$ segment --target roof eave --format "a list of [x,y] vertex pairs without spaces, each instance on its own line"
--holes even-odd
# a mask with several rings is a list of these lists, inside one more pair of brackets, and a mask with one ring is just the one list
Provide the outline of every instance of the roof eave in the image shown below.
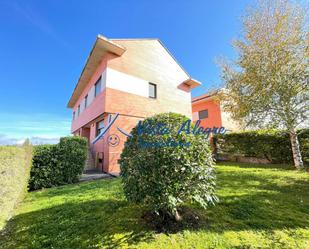
[[90,53],[80,76],[76,85],[69,101],[67,105],[68,108],[73,108],[79,96],[84,88],[88,83],[98,66],[101,62],[103,57],[108,53],[112,53],[116,55],[121,56],[126,50],[125,48],[109,40],[105,37],[101,35],[98,35]]
[[181,83],[181,85],[183,84],[189,86],[190,89],[193,89],[201,85],[201,82],[198,81],[194,79],[190,78]]
[[214,90],[216,91],[213,91],[209,93],[204,94],[193,98],[192,99],[191,101],[193,103],[191,104],[203,101],[206,101],[215,97],[219,92],[219,90]]

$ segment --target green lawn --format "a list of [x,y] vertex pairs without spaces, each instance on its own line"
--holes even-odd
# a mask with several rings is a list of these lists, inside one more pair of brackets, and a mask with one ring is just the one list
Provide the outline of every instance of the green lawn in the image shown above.
[[309,174],[305,172],[296,172],[285,167],[238,164],[217,165],[218,191],[220,203],[206,211],[193,207],[194,212],[198,213],[201,221],[199,226],[189,226],[173,233],[157,233],[149,228],[141,217],[144,208],[129,203],[125,200],[119,179],[101,180],[29,193],[24,202],[19,208],[14,219],[9,222],[0,239],[0,248],[54,248],[58,249],[79,248],[223,248],[309,248]]

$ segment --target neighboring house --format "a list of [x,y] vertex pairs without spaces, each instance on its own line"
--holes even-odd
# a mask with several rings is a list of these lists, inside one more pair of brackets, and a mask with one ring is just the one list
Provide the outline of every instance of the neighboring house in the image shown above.
[[[118,160],[127,137],[117,130],[117,125],[129,133],[138,121],[154,114],[166,112],[174,112],[186,115],[187,117],[192,118],[191,105],[191,89],[201,84],[190,77],[158,39],[108,39],[99,35],[96,40],[72,95],[67,106],[73,110],[72,134],[88,138],[91,155],[94,159],[94,166],[88,164],[88,169],[96,168],[105,172],[114,173],[119,172]],[[121,114],[104,138],[92,145],[93,140],[107,123],[109,114],[115,115],[117,113]]]
[[233,120],[227,112],[223,111],[222,105],[219,100],[217,96],[218,91],[215,91],[211,93],[204,94],[200,96],[192,98],[192,117],[193,123],[200,119],[200,126],[205,128],[207,127],[211,128],[216,127],[223,127],[229,131],[239,131],[241,128],[239,124]]

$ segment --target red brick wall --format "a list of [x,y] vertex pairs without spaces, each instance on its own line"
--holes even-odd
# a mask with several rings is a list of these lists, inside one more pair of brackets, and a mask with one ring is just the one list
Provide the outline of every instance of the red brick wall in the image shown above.
[[[141,118],[132,117],[128,116],[120,115],[116,121],[104,138],[106,151],[108,152],[106,157],[104,161],[104,170],[108,172],[120,172],[120,168],[118,162],[119,157],[120,159],[120,155],[124,147],[124,144],[128,137],[117,130],[117,126],[126,131],[129,133],[135,126]],[[114,134],[118,136],[120,140],[120,142],[117,146],[113,146],[115,147],[109,145],[107,139],[108,141],[109,136],[114,135]]]
[[106,88],[106,112],[111,113],[120,113],[119,117],[107,134],[105,136],[105,141],[111,134],[115,134],[119,136],[120,140],[120,144],[114,147],[110,146],[105,142],[106,150],[109,152],[105,155],[104,166],[104,170],[108,172],[121,172],[117,161],[119,159],[127,137],[117,130],[117,126],[123,129],[129,133],[133,127],[137,124],[139,120],[152,115],[160,113],[174,111],[178,109],[180,113],[184,114],[184,109],[180,103],[176,103],[164,101],[161,101],[157,99],[152,99],[124,92],[109,88]]
[[142,117],[152,116],[152,115],[165,112],[176,112],[191,117],[191,113],[187,115],[187,109],[190,109],[190,105],[188,108],[186,103],[181,103],[181,101],[163,100],[159,97],[159,92],[158,95],[158,99],[153,99],[133,94],[124,92],[110,88],[106,88],[106,112],[113,113],[118,113],[135,116]]

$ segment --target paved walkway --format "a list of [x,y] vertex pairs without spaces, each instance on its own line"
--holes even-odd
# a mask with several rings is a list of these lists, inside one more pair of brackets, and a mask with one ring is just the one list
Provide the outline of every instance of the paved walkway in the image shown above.
[[92,171],[88,171],[84,173],[83,173],[79,181],[81,182],[94,180],[106,178],[110,178],[113,177],[109,174],[103,173],[104,172]]

